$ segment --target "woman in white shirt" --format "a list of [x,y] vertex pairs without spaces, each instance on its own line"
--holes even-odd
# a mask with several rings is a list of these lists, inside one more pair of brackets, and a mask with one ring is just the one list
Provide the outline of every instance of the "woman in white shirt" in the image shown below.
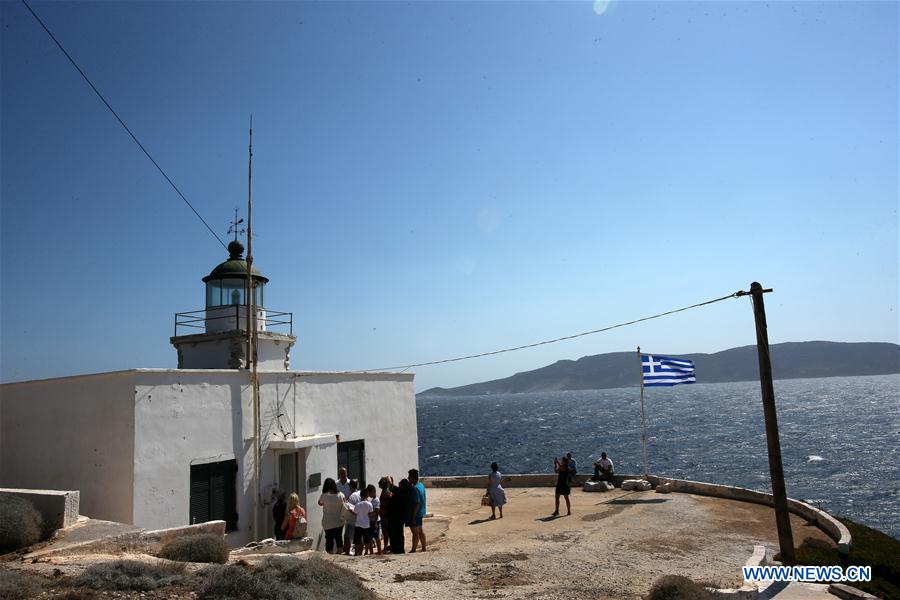
[[496,509],[499,508],[500,518],[503,519],[503,507],[507,501],[505,490],[502,488],[501,483],[502,476],[499,472],[497,462],[491,463],[491,472],[488,477],[487,492],[490,498],[490,504],[492,512],[490,519],[496,519]]
[[343,527],[342,512],[344,508],[344,495],[340,492],[334,479],[328,477],[324,482],[318,504],[323,508],[322,525],[326,539],[326,553],[340,553],[342,549],[342,535]]

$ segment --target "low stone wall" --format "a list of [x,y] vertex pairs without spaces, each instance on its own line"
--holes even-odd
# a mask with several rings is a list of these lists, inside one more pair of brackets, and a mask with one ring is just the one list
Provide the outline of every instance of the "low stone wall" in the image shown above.
[[154,552],[159,550],[163,545],[172,539],[179,537],[202,534],[212,534],[225,537],[226,522],[222,520],[216,520],[193,525],[157,530],[146,531],[138,534],[141,541],[147,543]]
[[145,531],[139,529],[120,534],[103,536],[80,542],[58,546],[52,546],[29,554],[27,558],[42,558],[78,554],[95,554],[112,553],[126,551],[155,554],[160,550],[163,544],[174,538],[179,537],[207,533],[224,536],[226,523],[220,520],[187,526],[158,530]]
[[840,598],[844,600],[880,600],[875,596],[867,593],[863,591],[844,584],[830,584],[828,587],[828,592],[832,595]]
[[[483,475],[455,476],[423,477],[422,481],[426,487],[461,488],[485,488],[487,484],[487,474]],[[501,484],[504,488],[531,487],[554,487],[558,477],[554,474],[515,474],[513,475],[502,475]],[[613,475],[613,484],[619,487],[626,478],[638,478],[642,476],[632,475]],[[580,487],[589,479],[590,475],[576,475],[573,479],[573,485]]]
[[[655,485],[662,482],[671,483],[673,492],[689,493],[723,498],[760,504],[770,507],[774,507],[774,500],[771,494],[738,487],[651,476],[647,478]],[[801,501],[788,498],[788,507],[791,512],[813,523],[829,536],[837,545],[838,551],[842,554],[848,554],[852,542],[849,530],[839,521],[827,513]]]
[[80,495],[79,491],[44,490],[0,488],[0,493],[5,493],[21,497],[30,501],[42,516],[45,523],[57,529],[71,526],[77,522],[79,511]]
[[[672,492],[689,493],[755,503],[773,507],[774,501],[771,494],[739,487],[686,480],[674,479],[649,475],[645,478],[655,487],[661,483],[670,483]],[[839,553],[847,555],[852,541],[849,530],[839,521],[827,513],[799,500],[788,499],[789,510],[814,524],[827,534],[837,545]],[[427,487],[485,488],[487,484],[487,474],[472,476],[429,477],[422,479]],[[506,488],[525,487],[551,487],[556,485],[556,474],[516,474],[502,476],[501,485]],[[625,479],[640,479],[642,475],[613,475],[613,482],[618,488]],[[580,487],[590,476],[579,475],[574,478],[574,483]]]

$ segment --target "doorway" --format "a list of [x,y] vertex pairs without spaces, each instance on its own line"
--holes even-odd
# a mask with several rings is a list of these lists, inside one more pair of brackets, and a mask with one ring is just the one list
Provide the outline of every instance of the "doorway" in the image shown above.
[[337,445],[337,457],[338,467],[345,466],[348,470],[348,477],[359,481],[359,490],[365,489],[365,455],[364,440],[354,440],[356,441],[340,442]]

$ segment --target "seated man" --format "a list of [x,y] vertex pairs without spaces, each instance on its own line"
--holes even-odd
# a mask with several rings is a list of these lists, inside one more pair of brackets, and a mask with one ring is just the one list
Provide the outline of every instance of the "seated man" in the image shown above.
[[567,452],[566,456],[569,460],[569,467],[570,477],[574,477],[577,473],[577,465],[576,461],[573,457],[571,452]]
[[612,481],[613,469],[613,462],[608,458],[606,452],[601,452],[601,458],[594,462],[594,476],[592,479],[595,481]]

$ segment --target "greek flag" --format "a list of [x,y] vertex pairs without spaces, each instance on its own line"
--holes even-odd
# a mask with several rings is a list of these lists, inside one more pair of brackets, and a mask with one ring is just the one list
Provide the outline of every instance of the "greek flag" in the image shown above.
[[654,355],[641,355],[643,375],[643,383],[644,387],[653,386],[673,386],[678,384],[695,382],[695,369],[693,361]]

